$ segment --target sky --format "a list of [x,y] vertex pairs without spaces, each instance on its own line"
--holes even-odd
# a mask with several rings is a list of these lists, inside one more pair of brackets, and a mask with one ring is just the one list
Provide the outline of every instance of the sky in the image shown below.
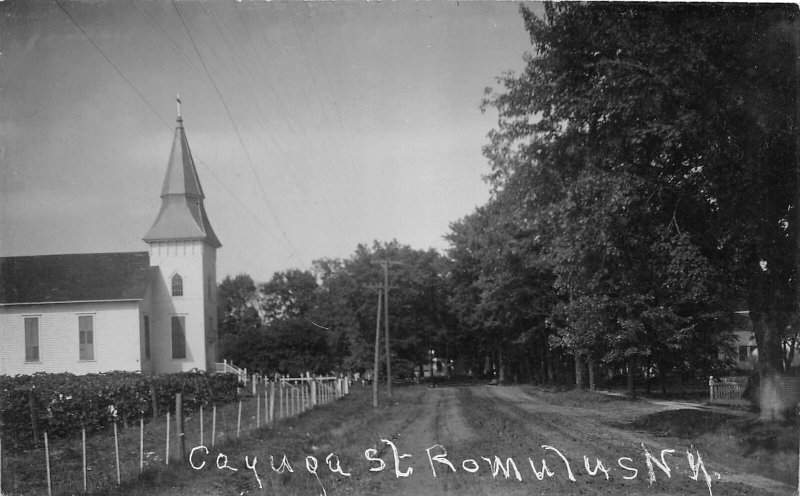
[[[147,1],[0,0],[0,252],[2,256],[140,251],[148,249],[141,239],[155,220],[175,126],[176,95],[180,94],[184,125],[205,194],[208,217],[223,246],[218,252],[218,279],[245,272],[263,283],[275,272],[293,268],[310,269],[313,259],[351,256],[359,244],[394,240],[418,249],[446,250],[449,225],[489,200],[489,186],[481,179],[490,169],[481,151],[496,123],[496,113],[478,109],[485,87],[499,88],[496,78],[509,70],[518,73],[524,68],[523,54],[532,49],[516,2],[216,1]],[[537,12],[541,4],[527,4]]]

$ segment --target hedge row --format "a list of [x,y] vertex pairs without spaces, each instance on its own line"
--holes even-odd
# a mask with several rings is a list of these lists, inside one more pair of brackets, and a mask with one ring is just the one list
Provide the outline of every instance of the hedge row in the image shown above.
[[66,373],[39,373],[32,375],[0,376],[0,423],[4,432],[20,440],[32,439],[33,430],[30,403],[33,396],[40,431],[54,437],[75,435],[84,425],[89,432],[109,426],[115,419],[126,425],[137,421],[144,415],[145,420],[154,417],[152,393],[154,387],[158,414],[175,411],[175,393],[182,393],[184,412],[190,413],[199,409],[200,405],[225,403],[235,401],[237,397],[238,377],[230,374],[208,374],[204,372],[194,371],[173,374],[145,375],[134,372],[115,372],[81,375]]

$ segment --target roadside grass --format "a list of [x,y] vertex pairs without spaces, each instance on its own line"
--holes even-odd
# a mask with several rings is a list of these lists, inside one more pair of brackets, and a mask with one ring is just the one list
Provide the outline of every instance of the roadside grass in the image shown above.
[[[190,481],[193,472],[184,473],[180,468],[175,420],[172,415],[170,425],[170,465],[165,467],[166,449],[166,414],[154,418],[146,418],[144,425],[144,442],[143,473],[139,469],[140,446],[140,431],[138,421],[126,427],[118,423],[118,437],[120,464],[120,476],[122,484],[159,481],[169,488],[169,483],[179,486],[183,476]],[[211,449],[212,430],[214,430],[216,447],[238,446],[246,439],[260,436],[264,428],[256,429],[257,416],[262,426],[266,423],[263,390],[261,386],[258,407],[255,397],[243,390],[240,432],[241,439],[237,439],[237,425],[239,421],[238,402],[217,407],[216,424],[213,420],[211,406],[205,406],[202,425],[203,443]],[[2,464],[2,489],[5,496],[47,493],[46,457],[43,443],[3,443]],[[96,494],[118,494],[115,448],[113,429],[106,429],[86,435],[87,473],[86,481],[88,493]],[[84,490],[81,433],[67,438],[49,439],[50,470],[53,494],[80,494]],[[184,436],[187,455],[192,448],[200,444],[201,438],[200,411],[184,415]],[[291,426],[297,417],[278,419],[276,425]],[[315,410],[329,410],[329,405],[317,406]],[[279,417],[279,404],[275,404],[275,418]],[[347,398],[332,403],[346,402]]]
[[623,396],[600,394],[586,390],[560,390],[556,388],[544,388],[540,386],[526,385],[521,387],[525,393],[553,405],[559,406],[583,408],[592,408],[607,407],[611,404],[623,402],[626,403],[634,403],[639,399]]
[[[340,486],[346,485],[348,494],[375,494],[380,491],[381,479],[374,477],[360,477],[366,470],[367,464],[364,458],[364,449],[375,447],[378,451],[377,457],[385,456],[387,447],[378,441],[394,434],[379,430],[396,411],[410,412],[419,405],[424,391],[420,388],[396,388],[391,405],[381,392],[379,408],[373,412],[371,388],[354,385],[347,397],[251,432],[245,437],[220,443],[212,449],[209,445],[209,455],[197,450],[193,460],[195,465],[206,464],[201,470],[194,470],[188,463],[182,464],[171,463],[168,467],[161,465],[145,472],[141,477],[97,493],[103,495],[147,496],[154,494],[202,494],[237,495],[253,493],[297,496],[323,493],[323,486],[328,493]],[[332,454],[333,465],[338,461],[343,471],[352,473],[351,478],[330,472],[325,458]],[[227,457],[227,464],[238,470],[219,469],[217,457],[220,453]],[[292,471],[285,469],[279,474],[274,469],[280,469],[284,456]],[[309,470],[316,462],[318,479]],[[247,463],[255,467],[255,472],[247,467]],[[187,451],[194,447],[187,444]]]
[[[530,395],[554,405],[607,411],[615,408],[614,404],[623,405],[626,413],[636,415],[632,420],[611,422],[607,425],[625,430],[640,431],[658,437],[688,440],[710,458],[740,471],[755,473],[792,485],[797,484],[800,423],[797,419],[781,423],[760,423],[754,415],[740,412],[728,414],[717,411],[693,409],[677,409],[646,414],[644,397],[632,398],[621,395],[609,395],[575,390],[565,391],[551,390],[533,386],[524,386],[523,390]],[[666,396],[687,402],[702,403],[700,395],[675,394]],[[667,399],[657,393],[651,399]],[[637,415],[638,405],[642,405],[642,412]]]
[[789,484],[797,484],[798,456],[798,436],[800,424],[796,418],[789,422],[775,423],[761,423],[754,416],[742,417],[712,411],[688,409],[665,411],[642,416],[619,427],[627,429],[635,429],[660,437],[675,437],[693,440],[696,448],[702,448],[708,457],[729,464],[740,457],[744,458],[746,466],[734,468],[744,469]]

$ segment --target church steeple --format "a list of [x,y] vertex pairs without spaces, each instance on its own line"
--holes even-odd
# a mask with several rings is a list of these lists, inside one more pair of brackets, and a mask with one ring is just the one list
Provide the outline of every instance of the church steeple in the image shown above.
[[161,193],[162,205],[156,220],[144,238],[145,242],[180,240],[202,240],[215,248],[222,246],[212,229],[203,205],[204,195],[187,140],[180,111],[180,97],[178,97],[178,118],[171,153]]

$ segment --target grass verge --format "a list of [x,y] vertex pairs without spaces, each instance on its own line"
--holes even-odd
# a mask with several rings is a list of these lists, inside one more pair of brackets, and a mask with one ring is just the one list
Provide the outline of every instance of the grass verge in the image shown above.
[[732,465],[736,468],[759,474],[791,485],[797,483],[798,451],[798,435],[800,424],[795,418],[792,422],[774,423],[761,423],[753,416],[744,417],[725,414],[715,411],[684,409],[665,411],[643,416],[625,424],[623,428],[643,431],[659,437],[675,437],[696,440],[696,445],[709,453],[709,457]]

